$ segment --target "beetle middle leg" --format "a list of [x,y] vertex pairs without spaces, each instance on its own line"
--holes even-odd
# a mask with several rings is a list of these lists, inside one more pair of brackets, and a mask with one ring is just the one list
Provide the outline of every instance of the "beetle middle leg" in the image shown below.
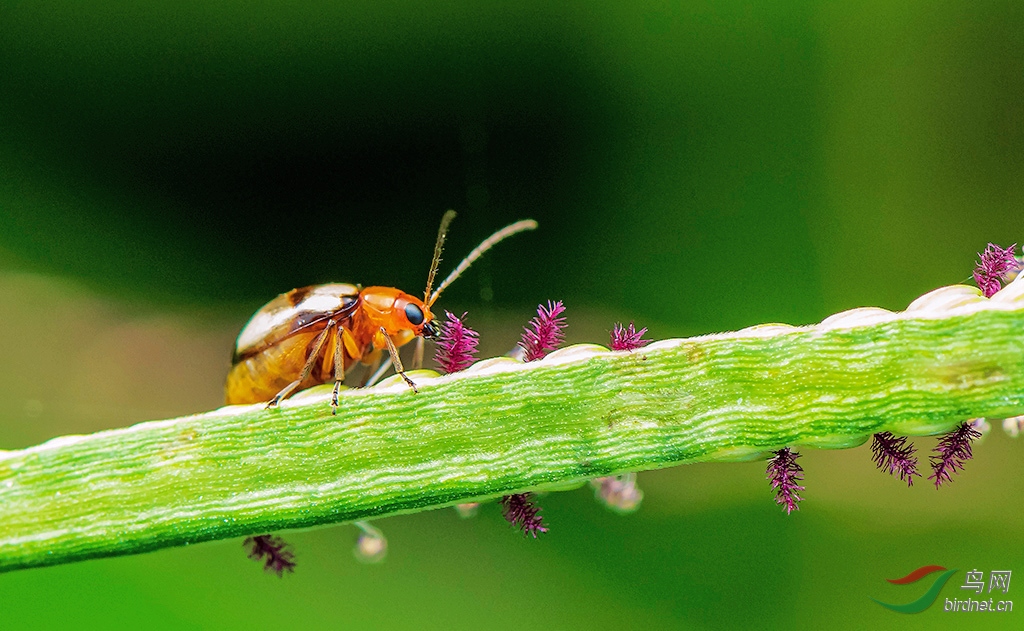
[[380,327],[379,331],[385,340],[393,363],[396,371],[413,390],[414,392],[419,393],[413,381],[405,374],[405,370],[398,352],[397,348],[384,327]]
[[310,374],[320,355],[323,346],[331,330],[335,326],[336,322],[332,319],[327,322],[326,327],[315,340],[312,350],[298,378],[294,381],[290,383],[284,388],[272,399],[267,404],[266,408],[276,407],[279,402],[291,394]]
[[345,377],[345,373],[343,343],[343,330],[337,330],[336,341],[334,353],[334,374],[335,382],[331,401],[332,415],[335,415],[339,404],[338,400],[340,387]]

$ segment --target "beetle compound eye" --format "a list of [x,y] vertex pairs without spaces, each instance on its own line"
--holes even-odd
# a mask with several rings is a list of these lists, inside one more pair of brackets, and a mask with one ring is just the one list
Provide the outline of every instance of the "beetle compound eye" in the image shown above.
[[421,309],[416,304],[408,303],[405,308],[405,314],[407,318],[412,325],[420,325],[424,320],[424,315]]

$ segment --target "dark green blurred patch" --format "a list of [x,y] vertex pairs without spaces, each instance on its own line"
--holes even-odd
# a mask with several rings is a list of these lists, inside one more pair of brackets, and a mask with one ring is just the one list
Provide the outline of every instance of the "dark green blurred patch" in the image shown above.
[[[446,207],[460,210],[446,257],[448,266],[503,223],[530,215],[542,228],[499,247],[447,293],[441,306],[471,309],[497,349],[508,344],[537,301],[565,299],[573,340],[602,341],[614,318],[634,319],[660,337],[732,329],[769,321],[810,323],[842,309],[873,304],[898,310],[926,290],[967,279],[976,253],[988,242],[1019,243],[1024,185],[1024,5],[1017,2],[729,2],[688,3],[335,3],[5,3],[0,30],[0,267],[59,276],[60,281],[3,275],[0,429],[4,446],[217,405],[231,337],[254,308],[289,287],[330,280],[395,285],[416,293],[424,281],[437,222]],[[288,534],[300,553],[299,573],[282,581],[261,574],[235,542],[0,576],[4,628],[409,628],[733,628],[933,628],[947,620],[940,610],[903,618],[868,601],[902,596],[883,580],[925,564],[1020,569],[1020,446],[1003,439],[951,489],[904,488],[870,469],[865,449],[807,454],[809,501],[788,519],[770,502],[759,463],[691,467],[650,474],[646,506],[631,518],[605,514],[582,491],[543,499],[554,530],[541,541],[521,541],[488,507],[478,520],[459,521],[451,511],[384,520],[392,555],[382,567],[363,567],[351,560],[347,529]],[[969,619],[978,628],[1016,628],[1010,616]]]
[[[529,214],[544,221],[554,180],[581,178],[580,154],[604,125],[608,76],[585,54],[591,39],[571,40],[526,7],[511,12],[497,6],[413,16],[410,6],[314,4],[302,10],[273,5],[263,12],[209,16],[204,8],[189,11],[176,4],[145,10],[109,5],[107,18],[98,18],[92,6],[76,12],[63,37],[34,37],[51,18],[25,9],[12,17],[24,27],[7,47],[19,88],[3,105],[14,122],[7,156],[17,180],[8,193],[13,221],[3,245],[62,273],[74,273],[105,286],[126,286],[156,299],[196,300],[264,298],[296,284],[344,279],[415,287],[423,283],[438,219],[446,207],[464,211],[450,247],[457,255],[504,222]],[[523,295],[515,276],[497,279],[502,295]],[[51,199],[23,195],[42,179]],[[524,256],[496,253],[512,269]],[[552,245],[556,223],[544,222]]]
[[766,6],[722,3],[556,8],[540,4],[421,7],[406,4],[218,5],[70,5],[47,13],[26,4],[9,8],[0,58],[8,72],[0,161],[4,168],[2,246],[29,266],[75,275],[110,292],[170,303],[222,300],[255,305],[284,288],[331,279],[419,286],[437,218],[447,206],[464,211],[452,236],[452,258],[496,226],[519,216],[536,216],[543,230],[495,253],[476,280],[452,288],[456,297],[491,291],[500,303],[537,301],[538,287],[571,301],[624,303],[646,317],[679,321],[688,331],[735,327],[766,319],[806,323],[838,308],[871,302],[897,308],[920,291],[958,277],[988,239],[998,239],[1020,206],[1022,163],[1021,9],[1016,3],[905,5],[898,12],[871,5],[838,9],[826,2]]

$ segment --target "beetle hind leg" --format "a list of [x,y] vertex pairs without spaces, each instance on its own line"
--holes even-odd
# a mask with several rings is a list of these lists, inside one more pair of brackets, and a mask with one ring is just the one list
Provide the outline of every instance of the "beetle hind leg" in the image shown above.
[[277,407],[281,400],[289,396],[301,383],[300,379],[292,382],[285,387],[266,404],[265,409],[269,409],[275,407]]
[[266,408],[276,407],[281,401],[292,393],[307,379],[319,357],[322,349],[331,330],[336,324],[334,320],[328,320],[327,325],[314,341],[313,347],[299,377],[284,388],[267,403]]

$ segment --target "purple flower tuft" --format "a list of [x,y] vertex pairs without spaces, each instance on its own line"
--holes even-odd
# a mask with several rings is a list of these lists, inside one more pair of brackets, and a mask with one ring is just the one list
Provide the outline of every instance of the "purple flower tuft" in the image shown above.
[[528,534],[536,538],[538,533],[544,533],[549,530],[543,525],[542,517],[538,514],[541,509],[532,503],[532,493],[524,493],[504,496],[501,501],[504,518],[511,524],[517,527],[523,532],[524,536]]
[[642,339],[643,335],[647,332],[647,327],[636,332],[633,321],[626,328],[620,323],[616,323],[611,334],[611,349],[615,351],[631,351],[647,345],[651,341]]
[[990,242],[984,252],[979,254],[980,260],[976,265],[973,275],[976,282],[986,297],[990,297],[1001,289],[1001,282],[1006,275],[1019,269],[1020,265],[1014,254],[1016,243],[1004,249]]
[[797,502],[804,500],[796,493],[806,488],[797,484],[803,480],[803,468],[795,462],[801,456],[787,447],[774,452],[774,457],[769,460],[766,473],[769,481],[776,494],[776,503],[782,505],[788,514],[799,508]]
[[871,449],[873,453],[873,459],[879,469],[893,475],[898,474],[900,479],[907,482],[909,488],[913,483],[913,476],[920,475],[916,470],[918,462],[915,453],[914,445],[907,443],[907,438],[895,436],[889,432],[874,433]]
[[565,317],[560,315],[566,310],[561,300],[553,303],[549,300],[546,308],[542,305],[538,306],[537,314],[524,329],[519,345],[524,351],[524,359],[528,362],[540,359],[560,345],[565,337],[562,329],[566,327]]
[[460,318],[446,310],[446,322],[442,330],[440,338],[437,343],[437,350],[434,358],[446,374],[460,371],[472,364],[475,359],[479,340],[478,333],[463,323],[467,315],[465,312]]
[[244,547],[250,548],[249,558],[257,561],[264,560],[264,571],[272,571],[281,577],[285,571],[293,572],[296,565],[293,553],[288,549],[288,545],[281,537],[270,535],[260,535],[246,538],[243,544]]
[[944,483],[953,481],[951,475],[958,470],[962,471],[967,460],[972,458],[971,442],[981,437],[981,433],[972,424],[964,422],[960,424],[956,429],[942,436],[934,450],[936,455],[930,457],[933,473],[928,478],[933,480],[937,489]]
[[981,289],[984,296],[990,298],[1002,288],[1001,282],[996,278],[994,278],[981,274],[976,270],[973,275],[975,281],[979,288]]

